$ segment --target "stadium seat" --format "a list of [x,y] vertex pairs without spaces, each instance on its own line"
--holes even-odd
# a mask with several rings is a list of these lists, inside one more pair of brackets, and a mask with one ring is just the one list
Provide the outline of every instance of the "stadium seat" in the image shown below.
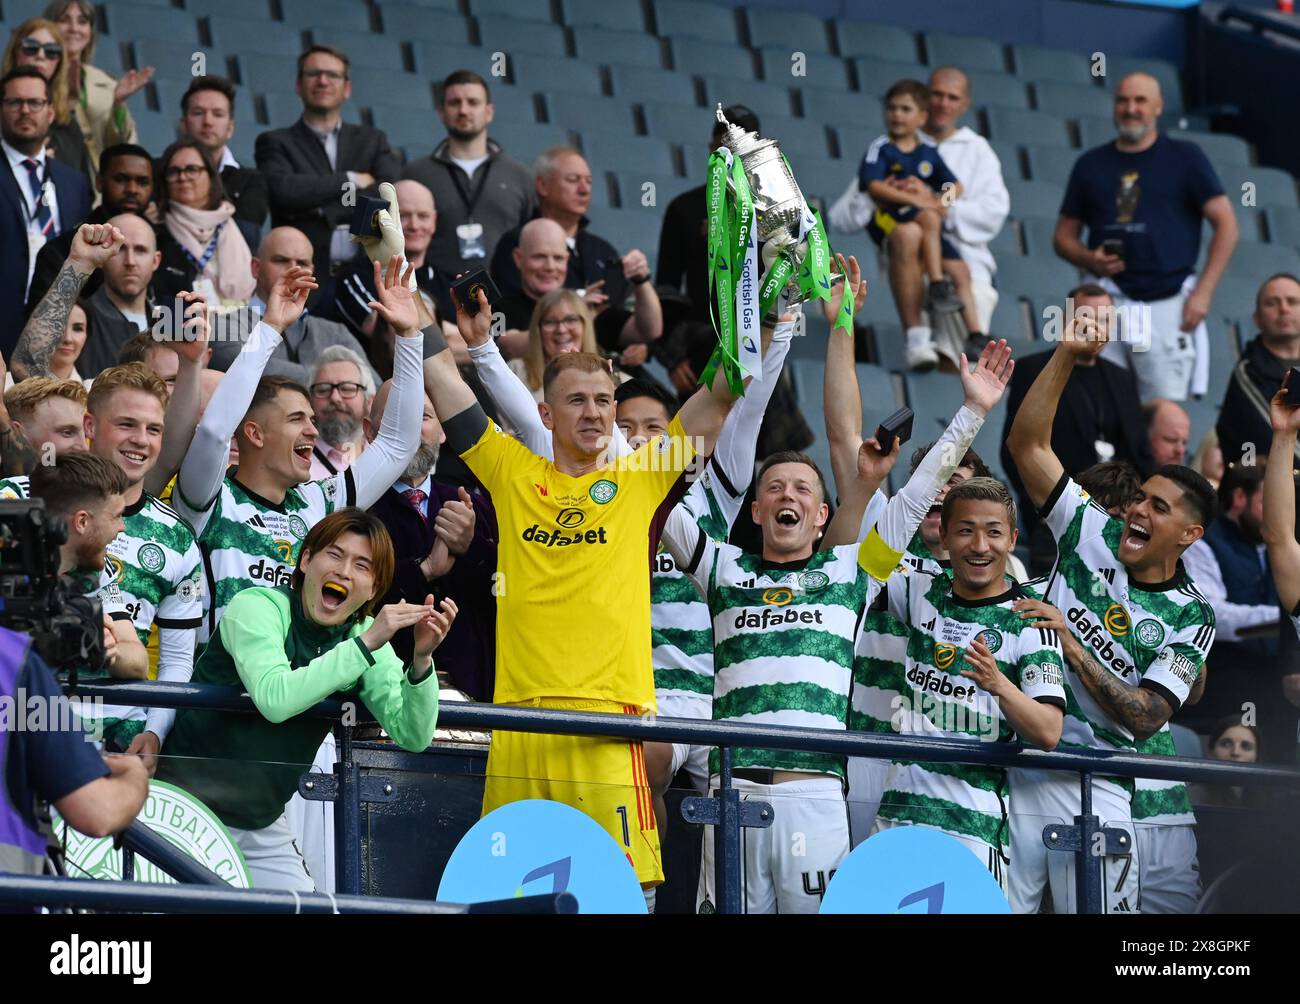
[[595,65],[572,59],[528,53],[506,53],[511,81],[516,85],[525,85],[534,90],[554,85],[558,81],[563,81],[565,86],[578,91],[587,90],[593,93],[601,93],[602,89],[600,71]]
[[789,150],[788,154],[795,177],[806,198],[819,197],[828,205],[839,196],[856,173],[856,169],[851,162],[826,158],[800,157],[797,150]]
[[491,51],[535,53],[563,58],[566,54],[565,32],[563,27],[532,22],[492,19],[479,22],[480,45]]
[[762,7],[747,7],[746,12],[750,44],[757,49],[769,47],[785,47],[787,52],[800,51],[810,54],[831,52],[827,22],[816,14],[789,9],[774,10]]
[[[619,172],[614,175],[620,198],[620,205],[624,208],[656,208],[662,213],[678,195],[703,183],[702,178],[685,178],[670,174],[658,174],[637,170]],[[653,195],[653,207],[642,207],[642,198],[648,195]],[[652,190],[643,189],[646,184],[654,185]]]
[[1092,74],[1092,65],[1089,54],[1066,49],[1059,49],[1030,44],[1012,45],[1013,60],[1016,74],[1024,79],[1034,81],[1050,81],[1095,86],[1095,79]]
[[432,112],[424,116],[413,114],[411,109],[398,106],[373,105],[370,110],[374,127],[384,130],[391,146],[406,148],[415,156],[422,156],[431,152],[444,139],[445,133],[441,123]]
[[463,69],[473,70],[492,82],[494,95],[509,88],[495,86],[501,80],[493,76],[493,51],[467,45],[446,45],[426,39],[418,39],[411,43],[416,72],[438,82],[454,70]]
[[[406,4],[427,10],[433,10],[447,12],[459,12],[461,4],[458,0],[403,0]],[[380,6],[385,5],[381,3]]]
[[1055,229],[1059,213],[1054,212],[1052,216],[1037,216],[1021,219],[1020,224],[1027,254],[1037,257],[1054,256],[1053,242]]
[[[159,111],[174,120],[180,117],[180,101],[187,89],[192,78],[168,79],[156,76],[151,83],[157,98]],[[236,135],[246,131],[251,134],[259,132],[252,92],[248,88],[236,87],[234,110],[236,125]]]
[[[804,53],[799,64],[794,61],[799,55],[787,47],[767,47],[759,52],[760,64],[765,79],[771,82],[789,82],[797,85],[807,80],[822,88],[839,90],[843,101],[850,84],[847,64],[838,57],[823,53]],[[801,69],[803,73],[795,74],[794,69]]]
[[642,107],[648,134],[671,143],[698,144],[709,139],[715,119],[713,112],[694,106],[644,104]]
[[490,135],[512,158],[530,166],[542,151],[554,145],[572,143],[573,139],[568,131],[555,126],[533,123],[498,122],[492,122]]
[[364,67],[373,69],[402,71],[407,68],[400,37],[377,34],[355,32],[335,27],[326,27],[311,30],[312,43],[332,45],[341,49],[348,55],[351,68]]
[[906,372],[903,378],[907,402],[915,414],[913,438],[916,446],[923,445],[939,437],[963,402],[964,395],[960,380],[956,375],[932,371],[928,373]]
[[1019,226],[1016,221],[1008,219],[995,236],[988,242],[987,247],[996,259],[1008,256],[1019,256],[1024,253],[1021,247],[1019,232]]
[[971,70],[965,71],[970,87],[970,95],[975,106],[985,105],[1021,109],[1030,108],[1027,89],[1023,81],[1009,74],[996,72]]
[[1287,272],[1300,275],[1300,253],[1294,248],[1281,244],[1239,242],[1227,267],[1226,275],[1255,282],[1256,290],[1267,276],[1279,272]]
[[352,0],[279,0],[283,19],[286,23],[313,27],[327,26],[345,29],[361,33],[370,32],[372,28],[369,6]]
[[653,272],[659,241],[662,213],[658,207],[641,207],[638,202],[629,207],[607,210],[592,217],[592,230],[613,244],[621,255],[638,248],[645,254]]
[[[299,26],[264,20],[259,21],[213,14],[208,20],[210,38],[214,49],[228,55],[245,52],[280,56],[287,59],[295,59],[304,49],[303,32]],[[189,58],[187,53],[179,53],[181,57]],[[137,54],[141,42],[136,42]]]
[[[1238,360],[1239,352],[1234,328],[1230,318],[1212,315],[1206,319],[1209,351],[1209,366],[1210,390],[1214,393],[1201,402],[1193,400],[1184,403],[1184,407],[1193,419],[1192,435],[1189,441],[1193,448],[1217,418],[1217,412],[1228,377]],[[1205,415],[1197,415],[1198,410],[1202,412],[1209,411],[1208,422]]]
[[940,32],[927,32],[922,36],[927,58],[927,63],[930,67],[947,66],[957,66],[965,70],[982,70],[996,72],[1007,72],[1007,67],[1002,45],[988,38]]
[[1076,116],[1081,149],[1087,150],[1113,141],[1117,137],[1113,118],[1109,117],[1085,116]]
[[1254,311],[1258,291],[1264,280],[1277,269],[1270,269],[1256,276],[1243,276],[1227,273],[1216,288],[1213,300],[1213,311],[1239,321],[1244,320],[1248,323]]
[[749,107],[762,119],[766,115],[788,116],[792,114],[791,96],[788,86],[770,82],[748,82],[731,78],[711,76],[704,78],[706,96],[710,109],[720,102],[725,106],[736,103],[741,103]]
[[930,70],[921,63],[893,62],[871,57],[857,57],[851,61],[862,96],[862,100],[875,102],[879,108],[882,104],[885,93],[896,82],[903,79],[914,79],[925,81],[928,77]]
[[[187,82],[192,78],[195,65],[194,54],[199,51],[204,55],[207,72],[222,75],[228,74],[226,55],[233,55],[234,49],[216,50],[175,46],[164,40],[152,38],[137,39],[131,47],[133,65],[138,68],[152,65],[155,69],[155,77]],[[102,68],[106,68],[100,58],[101,54],[100,46],[96,45],[95,62]],[[104,50],[117,49],[112,45],[104,45]],[[293,71],[290,63],[290,77]]]
[[239,70],[239,83],[257,93],[272,92],[293,92],[295,84],[295,64],[284,57],[250,52],[240,52],[236,60]]
[[480,23],[489,18],[517,19],[535,22],[553,23],[553,18],[550,0],[470,0],[470,14],[476,17]]
[[648,96],[666,104],[697,105],[696,86],[690,75],[669,70],[634,66],[617,66],[610,67],[610,77],[614,94],[632,101],[638,101]]
[[[801,83],[796,86],[802,100],[803,118],[827,124],[840,126],[842,142],[846,140],[844,134],[849,126],[855,127],[864,150],[869,141],[884,130],[883,114],[878,100],[859,94],[847,95],[840,91],[825,89]],[[849,145],[856,149],[841,152],[841,156],[857,156],[858,141]]]
[[1054,256],[1042,257],[1032,255],[1020,258],[999,259],[995,283],[1002,297],[1027,299],[1035,309],[1034,316],[1038,316],[1044,306],[1062,301],[1066,293],[1078,283],[1078,272],[1074,267]]
[[166,113],[137,109],[132,112],[137,126],[140,144],[152,153],[160,155],[166,147],[177,138],[177,116]]
[[613,29],[625,31],[642,31],[646,30],[639,4],[627,3],[612,3],[607,0],[560,0],[565,23],[569,25],[580,25]]
[[1188,130],[1167,130],[1166,135],[1172,138],[1195,143],[1202,149],[1216,168],[1223,165],[1250,165],[1250,147],[1246,140],[1229,134],[1196,132]]
[[434,108],[432,83],[424,75],[404,72],[399,70],[383,70],[362,66],[353,66],[350,72],[353,88],[352,102],[364,106],[376,104],[392,105],[432,112]]
[[614,207],[615,203],[613,196],[612,177],[608,172],[594,171],[590,197],[589,212],[604,212]]
[[1065,186],[1081,151],[1057,147],[1040,147],[1032,146],[1027,148],[1027,154],[1030,176],[1033,180],[1050,182]]
[[750,51],[739,46],[724,45],[688,37],[677,37],[671,43],[674,66],[678,72],[700,76],[710,74],[742,80],[756,80],[755,60]]
[[740,44],[740,37],[737,20],[738,12],[729,6],[692,0],[656,0],[653,6],[656,30],[659,36],[667,38],[682,36],[708,38],[720,44]]
[[584,26],[572,29],[577,57],[589,62],[601,62],[612,65],[627,65],[657,68],[663,66],[663,55],[661,45],[657,39],[647,34]]
[[581,133],[607,129],[612,136],[633,135],[635,123],[630,104],[622,98],[607,98],[596,95],[561,92],[547,92],[544,97],[549,122]]
[[1164,60],[1127,56],[1112,56],[1107,59],[1105,76],[1103,82],[1108,90],[1113,91],[1118,82],[1130,73],[1143,72],[1156,78],[1160,85],[1166,117],[1180,114],[1184,108],[1181,83],[1177,67]]
[[1265,210],[1267,224],[1270,241],[1300,248],[1300,210],[1294,207],[1274,206]]
[[1297,204],[1296,180],[1286,171],[1262,166],[1228,165],[1216,163],[1215,168],[1229,200],[1240,207],[1243,196],[1253,193],[1254,205],[1264,208],[1295,208]]
[[199,17],[216,15],[251,20],[269,20],[272,14],[269,0],[187,0],[186,9],[194,15]]
[[[1264,210],[1257,208],[1244,207],[1230,199],[1238,224],[1240,240],[1257,243],[1266,242],[1266,236],[1264,218]],[[1208,220],[1203,223],[1202,235],[1203,245],[1207,247],[1212,235],[1212,228]]]
[[787,116],[768,116],[761,120],[762,135],[780,142],[783,150],[794,164],[810,158],[823,159],[829,156],[827,129],[819,123]]
[[[904,350],[904,334],[901,326],[896,319],[872,322],[870,326],[872,335],[871,342],[876,364],[894,373],[903,373],[907,371]],[[885,281],[883,276],[874,277],[879,285]]]
[[[493,129],[496,122],[507,121],[526,123],[533,123],[537,121],[536,101],[533,93],[527,89],[506,87],[492,87],[490,95],[495,111]],[[440,85],[441,79],[434,80],[435,87]],[[435,103],[437,98],[435,90]]]
[[902,62],[913,62],[919,59],[916,36],[909,30],[893,25],[870,22],[837,19],[834,23],[840,54],[847,58],[863,56]]
[[593,171],[624,171],[640,169],[648,172],[666,174],[675,173],[675,164],[670,146],[667,142],[653,137],[632,135],[629,127],[628,133],[623,135],[608,132],[603,124],[581,131],[583,139],[582,148]]
[[704,184],[706,176],[707,163],[712,151],[709,146],[702,143],[694,143],[682,142],[676,144],[681,152],[681,160],[685,178],[693,180],[697,184]]
[[383,4],[380,9],[385,32],[392,38],[410,40],[427,40],[444,45],[468,45],[470,41],[469,20],[451,11],[432,11],[423,9],[408,2],[390,4]]
[[1057,145],[1063,147],[1069,147],[1069,138],[1064,121],[1045,112],[994,107],[989,107],[983,110],[988,126],[988,139],[1021,144]]
[[103,12],[108,27],[102,34],[118,43],[130,42],[142,38],[166,39],[180,46],[199,42],[197,19],[193,14],[171,8],[162,8],[150,6],[139,6],[118,0],[110,6],[105,5]]
[[1054,218],[1059,212],[1064,190],[1061,186],[1049,182],[1008,179],[1006,183],[1010,197],[1011,214],[1017,218],[1038,216],[1036,217]]
[[1194,730],[1187,726],[1174,723],[1170,723],[1171,735],[1174,741],[1177,756],[1196,758],[1202,758],[1206,755],[1202,748],[1200,738]]
[[1112,97],[1105,91],[1095,86],[1054,81],[1039,81],[1034,84],[1036,107],[1040,110],[1064,117],[1075,118],[1082,116],[1105,117],[1111,113],[1113,102]]
[[[1000,295],[991,317],[988,334],[998,338],[1005,338],[1013,344],[1013,352],[1016,358],[1021,358],[1025,353],[1034,351],[1039,347],[1033,344],[1033,339],[1036,334],[1024,304],[1015,297],[1004,295]],[[1015,347],[1024,345],[1024,352],[1016,352]]]
[[1004,180],[1018,179],[1024,177],[1021,161],[1020,148],[1017,144],[998,141],[989,142],[1001,165]]

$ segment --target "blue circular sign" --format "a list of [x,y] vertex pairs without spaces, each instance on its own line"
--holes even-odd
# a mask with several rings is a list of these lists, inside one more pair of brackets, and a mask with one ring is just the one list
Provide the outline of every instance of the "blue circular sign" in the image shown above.
[[647,913],[641,885],[625,852],[599,824],[571,806],[548,800],[532,799],[504,805],[481,819],[465,834],[450,857],[439,886],[438,899],[446,902],[471,903],[569,891],[577,898],[579,913]]
[[854,849],[838,868],[825,893],[820,912],[838,914],[1010,914],[1009,904],[996,880],[973,852],[948,834],[923,826],[898,826],[877,833]]

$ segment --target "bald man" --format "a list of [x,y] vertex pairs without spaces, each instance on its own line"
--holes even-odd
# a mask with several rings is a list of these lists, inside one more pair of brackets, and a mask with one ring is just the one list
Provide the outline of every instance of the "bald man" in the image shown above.
[[[264,311],[267,298],[275,284],[288,269],[297,266],[312,268],[313,248],[308,236],[294,227],[285,226],[272,229],[263,238],[250,265],[256,285],[253,298],[248,307],[214,319],[210,368],[224,372],[235,360]],[[305,386],[309,380],[309,371],[317,356],[330,345],[344,345],[366,359],[366,350],[341,323],[305,313],[284,331],[282,340],[266,366],[265,374],[291,377]],[[371,370],[376,385],[380,378]]]
[[[1144,72],[1124,76],[1115,89],[1114,114],[1117,139],[1082,154],[1072,170],[1054,235],[1054,250],[1067,262],[1096,276],[1121,310],[1122,340],[1106,348],[1112,359],[1134,369],[1143,401],[1162,397],[1176,402],[1203,395],[1208,387],[1208,334],[1204,321],[1239,235],[1232,205],[1205,154],[1195,144],[1162,136],[1157,127],[1163,104],[1158,82]],[[1210,223],[1213,233],[1203,272],[1196,274],[1203,219]]]
[[88,339],[77,362],[78,371],[83,378],[92,378],[105,368],[116,365],[121,348],[139,333],[149,329],[151,320],[150,284],[161,261],[153,227],[142,217],[132,213],[124,213],[106,220],[107,224],[116,228],[126,237],[123,246],[102,265],[103,286],[87,301],[93,337]]

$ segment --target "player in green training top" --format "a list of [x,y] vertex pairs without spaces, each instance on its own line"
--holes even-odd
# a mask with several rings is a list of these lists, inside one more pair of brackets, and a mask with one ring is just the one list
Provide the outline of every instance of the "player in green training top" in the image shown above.
[[[1128,751],[1161,729],[1192,692],[1215,636],[1214,614],[1184,570],[1180,559],[1184,550],[1203,536],[1217,505],[1213,489],[1198,473],[1179,465],[1165,465],[1144,482],[1122,518],[1113,517],[1072,480],[1051,448],[1052,427],[1061,395],[1080,354],[1099,355],[1109,335],[1103,322],[1081,313],[1070,319],[1052,356],[1027,393],[1007,436],[1007,444],[1028,494],[1056,539],[1058,554],[1046,591],[1045,600],[1062,612],[1081,653],[1077,663],[1067,658],[1066,676],[1072,699],[1066,711],[1063,745]],[[1049,884],[1056,913],[1077,912],[1073,855],[1051,853],[1040,843],[1043,826],[1058,821],[1069,826],[1080,810],[1078,779],[1073,773],[1039,772],[1039,784],[1017,785],[1017,811],[1013,820],[1013,845],[1021,849],[1013,865],[1011,896],[1013,910],[1035,912]],[[1093,809],[1103,824],[1127,831],[1131,853],[1103,857],[1103,893],[1107,912],[1139,912],[1139,866],[1132,822],[1132,783],[1099,777],[1093,781]],[[1028,619],[1037,626],[1052,627],[1027,608]],[[1023,840],[1014,827],[1025,826]]]
[[[950,558],[950,574],[915,571],[893,577],[878,599],[907,631],[905,669],[899,667],[896,679],[877,682],[894,693],[892,724],[898,734],[1008,742],[1016,738],[1050,751],[1060,739],[1066,699],[1059,643],[1052,632],[1025,624],[1012,604],[1028,593],[1007,574],[1007,559],[1017,539],[1015,505],[1004,484],[992,478],[972,478],[949,488],[940,513],[943,545]],[[910,823],[940,829],[970,848],[1006,890],[1007,868],[1015,852],[1010,840],[1009,813],[1013,807],[1005,768],[897,760],[893,765],[876,820],[876,831]]]

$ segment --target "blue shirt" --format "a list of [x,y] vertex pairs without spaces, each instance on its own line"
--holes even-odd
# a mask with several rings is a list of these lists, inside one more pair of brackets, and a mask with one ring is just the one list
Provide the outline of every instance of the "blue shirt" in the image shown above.
[[[918,177],[938,194],[946,183],[957,184],[957,179],[945,163],[933,143],[919,137],[917,146],[910,152],[901,151],[886,134],[872,141],[859,170],[859,190],[866,193],[869,183],[893,178]],[[910,220],[918,211],[915,206],[895,203],[879,203],[876,209],[900,221]]]
[[1073,167],[1061,207],[1061,215],[1081,221],[1087,229],[1087,247],[1096,248],[1106,239],[1123,240],[1125,269],[1111,278],[1128,297],[1145,302],[1174,297],[1197,264],[1205,202],[1225,191],[1203,151],[1193,143],[1159,136],[1151,148],[1137,153],[1121,152],[1113,141],[1083,153]]

